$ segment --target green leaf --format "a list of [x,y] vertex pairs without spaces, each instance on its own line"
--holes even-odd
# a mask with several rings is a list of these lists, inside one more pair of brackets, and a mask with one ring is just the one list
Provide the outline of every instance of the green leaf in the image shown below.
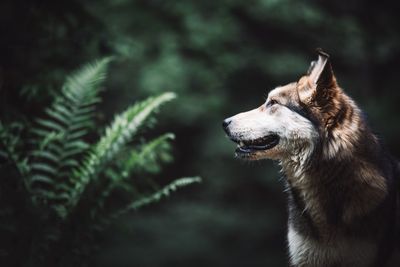
[[64,132],[64,127],[57,122],[49,120],[39,119],[37,119],[36,122],[42,126],[49,129],[50,130],[56,132]]
[[[39,118],[36,120],[39,125],[32,130],[35,136],[31,143],[37,146],[30,154],[31,169],[26,184],[30,186],[33,200],[38,198],[34,195],[40,194],[41,202],[50,205],[55,204],[51,201],[58,198],[53,196],[61,195],[70,196],[71,192],[70,180],[73,170],[79,167],[77,159],[83,156],[88,152],[89,146],[82,138],[90,131],[93,126],[93,119],[95,115],[95,104],[101,100],[98,96],[102,83],[106,76],[106,71],[111,58],[104,59],[87,64],[69,76],[63,86],[61,92],[55,99],[50,107],[45,109],[48,118]],[[69,202],[62,203],[67,197],[61,197],[57,203],[57,210],[61,211],[66,209]],[[43,188],[42,183],[52,184],[56,184],[59,186],[49,188],[47,187]],[[42,191],[48,192],[42,195]],[[65,205],[64,209],[61,205]]]
[[40,182],[48,184],[54,184],[55,182],[51,177],[43,175],[36,174],[34,175],[30,178],[30,182],[32,186],[33,183]]
[[142,170],[153,173],[157,173],[160,169],[160,162],[168,162],[172,160],[172,156],[170,154],[170,147],[169,141],[174,139],[175,137],[172,133],[168,133],[154,139],[149,142],[142,145],[139,151],[133,150],[132,151],[127,159],[124,160],[122,165],[120,169],[122,174],[126,177],[132,172],[136,171],[137,172]]
[[105,134],[101,138],[99,142],[95,146],[81,169],[74,174],[75,178],[77,182],[74,199],[76,205],[79,200],[80,196],[91,181],[96,179],[96,174],[102,170],[101,167],[106,165],[111,160],[130,142],[140,128],[161,105],[177,97],[174,93],[168,92],[155,97],[151,97],[130,107],[124,112],[116,116],[110,127],[106,128]]
[[118,211],[111,216],[114,218],[119,217],[119,216],[132,210],[136,210],[142,207],[158,201],[163,197],[169,196],[172,192],[177,190],[179,188],[187,186],[194,183],[199,183],[202,181],[200,177],[186,177],[175,180],[166,186],[148,196],[139,199],[132,202],[127,206],[125,208]]
[[51,166],[52,165],[38,163],[34,163],[30,165],[32,166],[31,167],[32,171],[43,171],[47,173],[48,174],[52,175],[56,174],[57,170],[57,169]]

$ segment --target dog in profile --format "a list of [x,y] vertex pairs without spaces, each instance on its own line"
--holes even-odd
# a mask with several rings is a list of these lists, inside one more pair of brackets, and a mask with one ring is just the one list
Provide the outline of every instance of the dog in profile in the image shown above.
[[400,266],[399,255],[399,212],[398,179],[400,175],[399,163],[387,153],[376,136],[372,133],[359,107],[339,86],[332,69],[328,55],[318,49],[318,60],[311,63],[308,73],[295,82],[273,89],[269,94],[266,102],[257,108],[228,118],[223,123],[223,127],[229,138],[237,144],[236,156],[248,160],[272,159],[278,161],[284,174],[288,195],[288,231],[287,235],[290,266],[297,267],[369,267]]

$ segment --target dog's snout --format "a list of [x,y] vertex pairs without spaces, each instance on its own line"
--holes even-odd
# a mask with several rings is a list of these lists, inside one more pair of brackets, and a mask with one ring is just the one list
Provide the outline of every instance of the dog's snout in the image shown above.
[[232,121],[232,120],[228,118],[229,119],[225,119],[222,124],[222,126],[224,130],[228,135],[229,133],[228,126],[229,126]]
[[222,124],[223,128],[227,128],[231,122],[231,120],[229,119],[225,119]]

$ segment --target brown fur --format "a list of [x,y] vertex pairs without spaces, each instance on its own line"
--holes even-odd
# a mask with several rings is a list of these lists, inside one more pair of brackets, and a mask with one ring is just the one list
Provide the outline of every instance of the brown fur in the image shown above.
[[[315,231],[318,235],[318,243],[322,246],[328,246],[336,243],[349,242],[349,236],[354,235],[361,240],[382,246],[390,246],[390,244],[380,244],[385,235],[385,228],[389,227],[394,209],[389,208],[393,193],[388,188],[393,186],[396,173],[394,162],[383,150],[377,138],[370,130],[362,116],[361,112],[352,99],[346,95],[338,85],[329,63],[324,72],[323,82],[317,84],[317,88],[313,90],[309,76],[302,77],[298,83],[289,85],[281,98],[294,101],[297,93],[298,104],[306,108],[309,116],[318,122],[318,129],[320,133],[320,146],[306,170],[298,177],[291,171],[297,168],[289,161],[282,159],[282,165],[290,186],[299,193],[299,201],[304,203],[304,212],[307,212]],[[347,260],[339,261],[332,259],[332,263],[328,261],[319,261],[320,266],[348,266]],[[385,259],[376,259],[367,266],[379,266]],[[297,266],[316,266],[306,259]],[[362,229],[361,224],[365,224],[366,232],[358,233]],[[312,90],[311,96],[306,94],[307,90]],[[363,266],[354,261],[353,266]],[[373,251],[378,254],[379,249]]]
[[[314,124],[319,137],[312,156],[305,163],[275,147],[264,152],[257,152],[247,157],[251,160],[265,157],[279,160],[287,180],[289,196],[289,233],[292,239],[290,246],[293,251],[291,262],[295,267],[308,266],[350,266],[354,267],[369,266],[383,266],[388,262],[394,248],[398,225],[397,181],[399,174],[398,164],[383,148],[378,139],[370,130],[360,110],[353,100],[339,87],[327,55],[321,51],[318,62],[313,64],[308,74],[302,77],[298,81],[279,88],[269,95],[269,101],[277,101],[282,105],[300,113]],[[274,112],[279,106],[270,106],[267,112]],[[264,105],[259,108],[261,112],[267,111]],[[301,143],[296,153],[301,153]],[[400,266],[399,261],[392,266]]]

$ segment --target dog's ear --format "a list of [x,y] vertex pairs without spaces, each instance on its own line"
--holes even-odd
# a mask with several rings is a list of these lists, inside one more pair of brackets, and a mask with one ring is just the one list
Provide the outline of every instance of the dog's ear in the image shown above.
[[322,49],[317,49],[318,56],[318,60],[312,62],[308,71],[309,80],[313,88],[314,88],[318,91],[324,90],[336,87],[336,81],[329,58],[328,54],[322,51]]
[[309,68],[307,72],[307,76],[311,76],[310,75],[314,68],[317,62],[318,61],[312,61],[310,64]]

